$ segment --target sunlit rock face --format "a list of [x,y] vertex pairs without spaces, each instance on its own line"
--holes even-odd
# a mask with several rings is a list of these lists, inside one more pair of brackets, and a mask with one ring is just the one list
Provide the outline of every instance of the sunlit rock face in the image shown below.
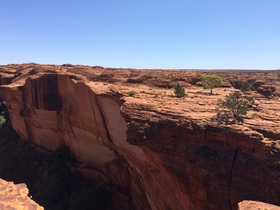
[[278,206],[272,205],[270,204],[257,201],[252,201],[246,200],[244,201],[243,201],[239,203],[238,204],[238,210],[251,210],[255,209],[262,210],[280,210],[280,207]]
[[8,182],[2,179],[0,179],[0,209],[6,210],[10,209],[23,210],[43,210],[44,208],[39,205],[31,199],[28,195],[29,192],[27,186],[24,184],[15,184],[12,182]]
[[[214,120],[216,100],[235,90],[230,85],[216,90],[214,95],[210,96],[204,93],[201,87],[192,85],[198,80],[197,73],[176,72],[172,71],[169,76],[165,71],[157,71],[156,75],[151,71],[136,71],[128,69],[104,69],[100,67],[68,66],[44,66],[35,64],[4,66],[5,74],[0,74],[1,78],[0,96],[6,101],[13,127],[23,140],[29,140],[52,151],[65,144],[77,159],[89,166],[82,170],[85,175],[115,184],[121,191],[130,193],[135,209],[179,209],[204,210],[237,209],[238,202],[245,200],[259,200],[279,205],[280,185],[280,165],[279,161],[280,135],[280,103],[279,98],[268,99],[256,92],[250,92],[259,101],[258,111],[252,111],[242,124],[218,125]],[[183,78],[189,97],[181,99],[171,97],[173,89],[167,90],[164,85],[171,84],[170,78],[177,79]],[[136,95],[132,97],[129,91],[135,91]]]

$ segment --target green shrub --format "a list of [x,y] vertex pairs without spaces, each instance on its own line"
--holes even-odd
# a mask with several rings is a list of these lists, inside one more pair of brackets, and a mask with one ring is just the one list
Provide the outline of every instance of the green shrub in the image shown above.
[[3,126],[6,121],[7,119],[8,121],[9,116],[8,111],[6,105],[4,101],[0,99],[0,128]]
[[0,128],[3,126],[6,121],[6,120],[1,114],[0,116]]
[[222,82],[222,78],[217,75],[213,74],[204,74],[201,76],[202,84],[204,89],[210,89],[210,93],[213,94],[213,88],[219,87],[221,86],[223,81]]
[[178,82],[174,88],[175,97],[180,98],[187,96],[186,95],[184,87],[182,87]]
[[242,82],[241,80],[240,87],[241,85],[240,89],[243,93],[244,92],[252,90],[255,90],[254,86],[250,83],[248,82]]
[[218,122],[224,121],[228,122],[230,118],[232,118],[240,122],[243,122],[243,116],[245,116],[250,106],[254,103],[253,99],[242,95],[240,92],[235,92],[225,96],[225,100],[219,100],[216,109],[217,114]]
[[135,96],[136,92],[134,91],[129,91],[128,94],[128,96],[133,97]]
[[250,90],[254,91],[255,89],[253,85],[254,81],[255,80],[251,81],[242,81],[237,78],[233,79],[235,78],[229,80],[229,81],[234,88],[239,89],[243,92],[250,91]]

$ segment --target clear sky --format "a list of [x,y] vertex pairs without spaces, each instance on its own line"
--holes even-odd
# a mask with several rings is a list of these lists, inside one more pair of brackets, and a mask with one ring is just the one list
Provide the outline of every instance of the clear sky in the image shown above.
[[280,0],[74,0],[0,0],[0,64],[32,62],[50,64],[60,64],[67,63],[89,65],[100,65],[106,67],[155,68],[186,69],[280,69]]

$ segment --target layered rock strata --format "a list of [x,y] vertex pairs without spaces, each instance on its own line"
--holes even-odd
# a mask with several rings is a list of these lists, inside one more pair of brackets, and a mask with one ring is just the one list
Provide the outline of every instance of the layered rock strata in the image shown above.
[[[66,144],[77,159],[88,165],[90,169],[84,170],[85,175],[112,182],[122,190],[130,193],[136,209],[193,209],[197,210],[210,209],[236,209],[239,201],[246,200],[257,200],[280,205],[280,101],[277,96],[269,99],[257,92],[251,91],[247,93],[256,99],[255,110],[250,111],[242,124],[219,125],[215,119],[215,107],[218,99],[235,90],[230,85],[214,90],[215,95],[210,95],[199,86],[194,86],[199,80],[199,72],[163,71],[138,71],[127,69],[104,69],[100,67],[90,67],[66,65],[62,66],[43,66],[34,64],[2,66],[0,95],[6,102],[13,127],[23,140],[29,139],[36,144],[51,150]],[[182,83],[187,89],[188,97],[183,99],[171,97],[173,89],[165,89],[177,81]]]

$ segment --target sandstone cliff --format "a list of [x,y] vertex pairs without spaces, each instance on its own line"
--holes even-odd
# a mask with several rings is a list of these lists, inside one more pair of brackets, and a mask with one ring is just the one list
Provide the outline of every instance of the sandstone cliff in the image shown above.
[[[256,91],[246,92],[255,98],[255,109],[250,111],[243,124],[219,125],[215,119],[215,107],[218,99],[236,90],[228,83],[224,83],[224,87],[213,90],[215,95],[210,95],[199,86],[199,72],[183,71],[152,71],[124,69],[105,69],[101,67],[76,66],[68,65],[59,66],[51,65],[25,64],[1,66],[0,71],[1,84],[0,95],[6,102],[13,127],[23,140],[30,140],[40,146],[53,150],[63,145],[68,146],[75,157],[91,167],[82,170],[85,175],[111,182],[118,186],[121,190],[129,192],[136,209],[192,209],[196,210],[211,209],[236,209],[239,201],[246,200],[257,200],[280,205],[280,106],[279,91],[280,83],[276,72],[216,72],[226,79],[235,76],[248,80],[262,80]],[[188,97],[183,99],[171,97],[173,93],[171,87],[179,81],[186,89]]]
[[238,206],[239,207],[238,210],[251,210],[255,209],[262,210],[280,210],[280,207],[273,205],[261,202],[253,201],[243,201],[239,203]]
[[24,184],[18,184],[16,185],[12,182],[8,182],[2,179],[0,179],[0,209],[3,210],[8,210],[12,209],[21,210],[43,210],[44,208],[40,206],[36,203],[29,197],[28,196],[28,192],[29,192],[26,185]]

